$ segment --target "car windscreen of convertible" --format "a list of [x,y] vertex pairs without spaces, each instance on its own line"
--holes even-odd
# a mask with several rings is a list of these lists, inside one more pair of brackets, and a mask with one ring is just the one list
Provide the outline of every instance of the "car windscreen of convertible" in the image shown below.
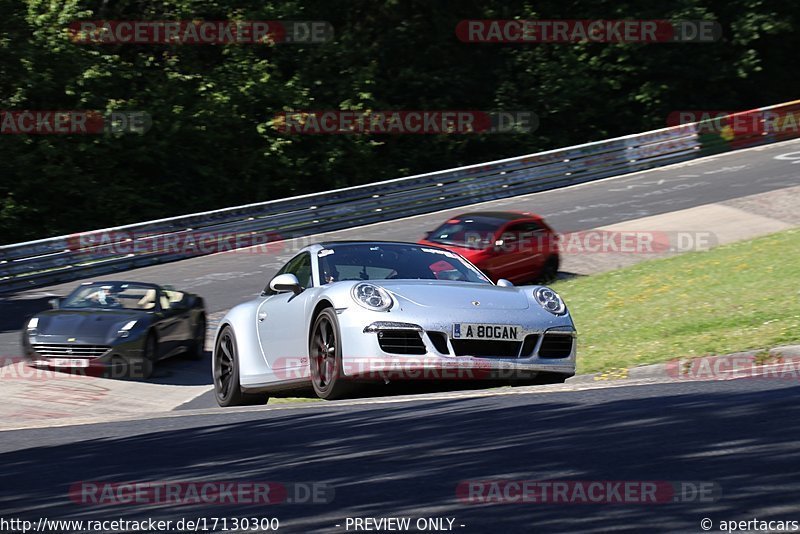
[[80,286],[74,291],[58,306],[63,309],[104,309],[108,308],[145,310],[155,307],[156,289],[150,286],[127,283],[123,284],[97,283]]
[[448,280],[488,284],[493,283],[478,270],[455,254],[445,250],[404,244],[333,244],[318,252],[323,283],[328,283],[346,280],[390,280],[415,279]]

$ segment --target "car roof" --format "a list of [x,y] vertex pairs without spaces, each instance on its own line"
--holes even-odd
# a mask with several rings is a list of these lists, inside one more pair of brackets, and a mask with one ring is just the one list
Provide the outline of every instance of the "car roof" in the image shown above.
[[441,248],[439,247],[430,247],[427,245],[421,245],[415,242],[397,241],[382,241],[360,240],[340,240],[336,241],[326,241],[315,244],[316,246],[327,247],[341,245],[405,245],[417,247],[434,248]]
[[475,218],[494,219],[500,221],[512,221],[526,219],[538,219],[539,217],[531,213],[504,211],[484,211],[480,212],[470,212],[461,214],[455,217],[451,217],[450,219],[468,218]]

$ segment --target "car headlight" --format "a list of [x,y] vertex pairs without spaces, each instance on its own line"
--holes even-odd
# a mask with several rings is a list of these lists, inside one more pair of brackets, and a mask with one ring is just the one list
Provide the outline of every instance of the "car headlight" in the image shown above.
[[37,335],[38,331],[37,331],[39,319],[38,317],[34,317],[29,320],[29,321],[27,325],[27,331],[29,336],[33,336]]
[[541,287],[534,290],[533,295],[537,302],[547,311],[556,315],[561,315],[566,313],[566,305],[559,295],[551,289],[546,287]]
[[351,292],[354,300],[362,306],[373,311],[388,311],[393,304],[392,298],[386,290],[378,286],[367,283],[359,283],[353,287]]
[[123,325],[121,329],[117,332],[117,336],[120,337],[128,337],[130,334],[130,330],[135,326],[137,322],[136,320],[132,320]]

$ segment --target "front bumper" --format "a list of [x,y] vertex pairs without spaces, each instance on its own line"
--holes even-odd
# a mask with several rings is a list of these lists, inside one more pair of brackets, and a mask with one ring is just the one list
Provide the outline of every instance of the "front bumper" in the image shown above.
[[[514,315],[500,314],[494,324],[517,324],[521,330],[518,341],[490,341],[468,342],[453,338],[453,319],[447,321],[408,316],[402,313],[390,314],[378,312],[370,313],[366,321],[364,313],[350,313],[346,310],[338,310],[343,352],[342,356],[343,374],[355,379],[410,380],[424,379],[443,380],[469,380],[492,379],[508,380],[533,378],[542,373],[574,376],[576,367],[577,333],[569,316],[555,316],[546,324],[527,323]],[[485,314],[467,313],[456,322],[487,323]]]
[[24,356],[28,364],[35,367],[53,369],[73,373],[84,373],[94,376],[106,376],[111,372],[113,376],[118,371],[123,374],[125,370],[142,361],[145,346],[141,339],[121,340],[111,345],[103,344],[97,340],[85,339],[62,339],[62,336],[37,336],[31,337],[23,333],[22,343]]

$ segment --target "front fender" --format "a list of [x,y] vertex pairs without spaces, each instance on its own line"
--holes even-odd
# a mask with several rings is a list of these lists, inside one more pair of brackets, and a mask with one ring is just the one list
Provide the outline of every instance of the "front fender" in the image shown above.
[[274,374],[260,351],[258,337],[256,311],[262,300],[257,299],[236,306],[227,312],[220,322],[215,332],[212,356],[212,374],[217,360],[216,354],[219,337],[224,328],[229,327],[233,329],[237,349],[240,384],[244,386],[263,382]]

